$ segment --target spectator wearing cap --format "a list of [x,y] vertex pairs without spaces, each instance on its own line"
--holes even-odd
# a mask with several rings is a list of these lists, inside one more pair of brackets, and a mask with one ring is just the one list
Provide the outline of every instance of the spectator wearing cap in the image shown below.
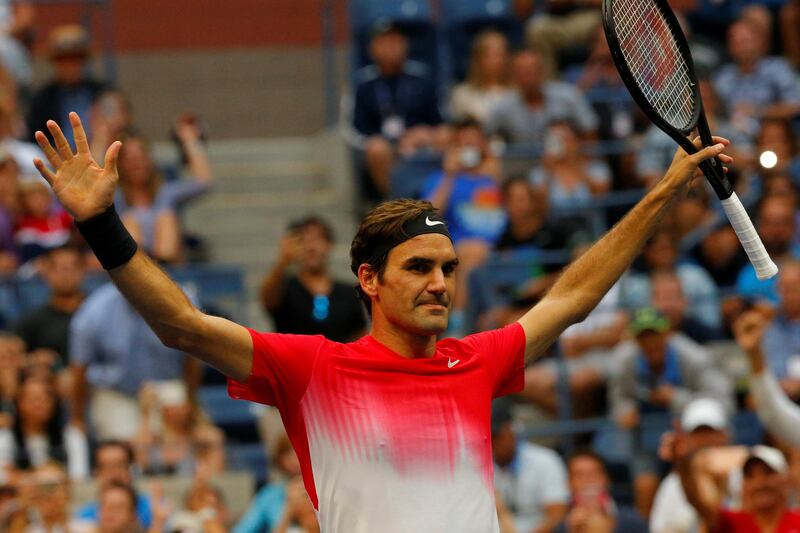
[[438,128],[442,123],[435,86],[422,66],[408,61],[408,40],[399,27],[381,20],[375,27],[370,45],[370,54],[374,63],[357,72],[358,84],[356,88],[353,115],[353,125],[360,138],[358,143],[364,150],[366,168],[378,193],[385,197],[389,192],[390,175],[398,152],[404,156],[412,155],[416,150],[442,143],[436,139],[443,135],[444,130]]
[[[708,447],[728,445],[730,441],[730,434],[727,414],[723,405],[713,398],[698,398],[689,403],[683,411],[680,418],[680,430],[683,435],[679,447],[674,446],[675,440],[672,434],[666,440],[668,459],[676,462],[686,455]],[[650,529],[652,533],[694,533],[700,525],[698,514],[687,500],[677,471],[672,471],[661,483],[656,493],[650,519]],[[734,486],[740,479],[730,480]]]
[[[28,120],[28,132],[32,139],[35,131],[39,130],[49,135],[46,122],[53,119],[59,123],[68,123],[68,113],[75,110],[85,124],[90,124],[90,108],[97,97],[106,85],[86,74],[86,67],[91,54],[89,36],[86,30],[78,25],[71,24],[59,26],[53,29],[49,37],[49,56],[54,69],[54,79],[35,93],[32,99]],[[73,142],[71,130],[64,132],[70,142]]]
[[717,398],[730,410],[733,406],[732,386],[724,375],[712,366],[709,352],[681,333],[670,333],[670,322],[654,308],[640,308],[634,312],[630,325],[630,330],[635,339],[620,344],[613,355],[615,363],[609,383],[609,397],[612,416],[620,427],[627,430],[635,430],[633,472],[637,508],[644,516],[648,516],[659,479],[667,469],[665,464],[659,460],[657,453],[661,433],[669,427],[672,415],[677,415],[695,398],[705,396]]
[[[782,453],[775,448],[759,445],[748,449],[734,449],[725,454],[717,449],[708,449],[681,461],[680,471],[681,479],[687,499],[696,510],[710,533],[736,533],[765,532],[786,533],[800,529],[800,513],[789,508],[789,486],[788,465]],[[740,510],[732,510],[724,504],[725,493],[720,488],[720,482],[730,470],[730,464],[738,462],[742,477],[742,504]]]
[[515,526],[519,532],[551,532],[564,518],[567,510],[568,494],[565,467],[560,457],[552,450],[517,438],[513,428],[511,412],[509,401],[494,401],[492,412],[492,448],[495,467],[495,488],[514,518]]
[[584,450],[572,455],[567,462],[568,479],[571,498],[570,506],[566,519],[555,529],[556,533],[582,533],[586,531],[609,533],[647,533],[648,525],[639,513],[631,507],[615,502],[610,492],[611,483],[606,465],[602,458],[594,452]]
[[348,342],[359,338],[366,330],[365,315],[357,295],[352,286],[335,280],[330,271],[330,256],[334,243],[334,234],[329,224],[317,216],[309,216],[291,223],[282,240],[277,261],[265,276],[260,289],[260,301],[264,309],[272,318],[277,333],[306,334],[311,335],[320,334],[335,342]]
[[570,84],[554,81],[545,81],[541,55],[531,50],[524,50],[516,53],[512,61],[512,75],[517,88],[516,92],[493,108],[488,120],[488,128],[491,134],[502,138],[509,143],[543,146],[546,139],[547,126],[551,123],[565,120],[574,124],[582,138],[596,133],[599,123],[598,117],[585,97],[579,90]]
[[189,400],[187,388],[179,379],[158,382],[146,383],[139,392],[140,409],[140,427],[134,442],[139,470],[146,475],[168,475],[191,476],[197,471],[202,471],[204,475],[211,476],[222,473],[225,467],[224,444],[224,435],[221,430],[210,422],[204,421]]

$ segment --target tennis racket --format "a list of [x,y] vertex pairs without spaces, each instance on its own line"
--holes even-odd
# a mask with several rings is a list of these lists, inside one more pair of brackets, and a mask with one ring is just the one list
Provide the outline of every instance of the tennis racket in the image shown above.
[[[639,106],[653,123],[671,137],[689,154],[697,153],[697,149],[687,136],[697,127],[703,146],[714,145],[703,108],[702,101],[691,55],[686,39],[673,12],[665,0],[603,0],[602,9],[603,25],[612,57],[624,83]],[[755,269],[758,278],[762,280],[773,277],[779,271],[765,249],[750,219],[732,187],[718,158],[713,158],[702,163],[700,167],[720,200],[724,210]]]

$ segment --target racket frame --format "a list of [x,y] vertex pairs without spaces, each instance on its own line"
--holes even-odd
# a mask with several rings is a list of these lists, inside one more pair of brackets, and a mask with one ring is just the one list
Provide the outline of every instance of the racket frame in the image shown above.
[[[612,57],[623,82],[640,108],[654,124],[677,142],[687,153],[692,154],[699,151],[687,136],[697,127],[703,146],[710,146],[714,144],[708,125],[691,54],[687,40],[673,11],[665,0],[651,0],[663,16],[676,42],[680,54],[687,66],[687,74],[691,83],[690,88],[695,103],[689,123],[685,128],[678,128],[666,121],[650,103],[639,86],[625,59],[617,34],[612,4],[626,0],[603,0],[602,9],[603,27]],[[701,163],[700,167],[720,200],[728,199],[734,191],[724,172],[723,167],[718,158]]]

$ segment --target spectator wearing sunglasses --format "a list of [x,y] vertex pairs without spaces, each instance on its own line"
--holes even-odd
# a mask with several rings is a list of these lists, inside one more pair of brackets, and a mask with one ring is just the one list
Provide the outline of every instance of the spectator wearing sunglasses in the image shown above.
[[354,340],[364,333],[366,326],[364,313],[356,293],[352,286],[334,280],[329,271],[329,260],[334,241],[332,229],[326,222],[315,216],[310,216],[290,224],[281,244],[278,260],[261,283],[260,300],[265,311],[272,317],[277,333],[309,334],[320,334],[335,342],[346,342]]

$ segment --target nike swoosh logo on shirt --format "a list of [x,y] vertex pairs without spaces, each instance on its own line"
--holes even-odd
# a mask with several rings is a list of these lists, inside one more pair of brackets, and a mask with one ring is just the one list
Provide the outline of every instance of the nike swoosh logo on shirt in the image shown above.
[[457,360],[453,361],[449,359],[448,360],[448,368],[452,368],[460,362],[460,360]]
[[443,225],[444,223],[445,222],[439,221],[433,221],[428,218],[427,216],[425,222],[427,226]]

